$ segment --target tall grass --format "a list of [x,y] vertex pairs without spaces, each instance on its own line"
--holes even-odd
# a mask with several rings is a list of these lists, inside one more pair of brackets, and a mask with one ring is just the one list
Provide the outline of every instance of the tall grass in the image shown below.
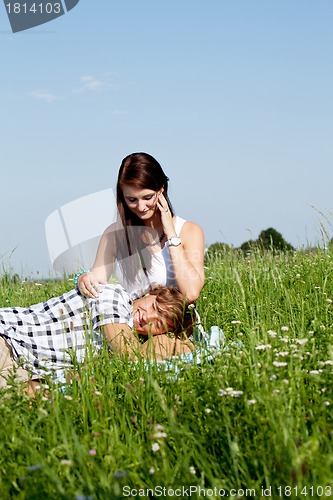
[[[37,499],[105,499],[141,496],[193,496],[220,497],[224,493],[235,498],[283,498],[308,498],[330,497],[333,490],[332,415],[333,255],[323,249],[309,254],[299,252],[278,255],[253,253],[245,258],[240,253],[229,251],[206,262],[206,283],[197,305],[204,327],[219,325],[224,331],[229,345],[211,362],[205,362],[200,366],[184,364],[179,372],[168,372],[142,362],[130,364],[117,359],[111,361],[106,350],[79,368],[79,376],[64,392],[47,380],[33,402],[16,386],[1,393],[0,410],[0,498]],[[59,294],[73,286],[71,281],[63,281],[38,285],[31,283],[1,284],[0,306],[27,305]],[[242,345],[231,343],[241,339]]]

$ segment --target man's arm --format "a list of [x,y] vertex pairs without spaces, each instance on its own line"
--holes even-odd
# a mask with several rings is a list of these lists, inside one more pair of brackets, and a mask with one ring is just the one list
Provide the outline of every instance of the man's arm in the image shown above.
[[130,327],[126,324],[108,324],[103,327],[105,336],[109,343],[113,351],[120,355],[130,359],[137,359],[141,357],[148,359],[159,360],[171,358],[182,354],[191,352],[195,350],[194,344],[189,340],[181,340],[174,337],[170,337],[165,334],[156,335],[148,338],[142,345]]
[[194,351],[195,347],[193,343],[188,339],[184,340],[179,339],[175,337],[169,336],[165,334],[159,334],[161,335],[156,335],[150,338],[141,346],[142,354],[145,358],[157,360],[167,359],[187,353]]
[[107,324],[103,326],[103,330],[104,334],[112,349],[116,353],[128,358],[135,359],[141,355],[141,345],[137,337],[129,326],[126,324],[112,323],[114,324]]

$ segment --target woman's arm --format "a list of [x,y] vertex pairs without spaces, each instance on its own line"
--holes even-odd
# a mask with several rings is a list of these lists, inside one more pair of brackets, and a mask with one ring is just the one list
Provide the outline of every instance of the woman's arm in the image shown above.
[[[194,222],[186,221],[183,226],[180,234],[181,244],[177,246],[170,246],[169,251],[175,274],[176,281],[179,289],[186,296],[189,301],[195,301],[198,297],[204,285],[204,237],[203,232],[200,226]],[[176,235],[173,218],[166,199],[162,192],[159,197],[158,206],[161,213],[161,219],[167,240]]]
[[104,232],[100,240],[94,263],[90,272],[82,274],[78,279],[78,287],[81,293],[89,298],[98,296],[100,292],[100,285],[107,283],[113,271],[115,258],[115,225],[111,224]]
[[189,221],[184,224],[180,234],[181,242],[180,246],[169,246],[169,253],[173,266],[178,287],[181,292],[184,293],[189,301],[195,301],[199,296],[204,284],[204,237],[202,229],[198,224]]
[[[173,265],[175,276],[179,290],[184,293],[189,301],[195,301],[198,297],[204,285],[204,238],[202,228],[197,224],[189,221],[184,224],[180,234],[181,244],[177,246],[169,246],[169,253]],[[175,231],[174,234],[167,234],[167,239],[176,235]]]

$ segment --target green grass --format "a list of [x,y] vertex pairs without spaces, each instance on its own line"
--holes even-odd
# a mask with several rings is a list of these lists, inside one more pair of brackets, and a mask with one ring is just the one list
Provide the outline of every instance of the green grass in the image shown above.
[[[284,255],[254,254],[245,258],[239,253],[231,251],[206,262],[206,283],[197,305],[204,327],[218,325],[223,329],[228,341],[242,340],[242,348],[233,347],[217,356],[213,363],[205,363],[201,366],[185,365],[176,377],[143,363],[129,364],[116,360],[110,362],[106,351],[79,368],[80,376],[64,393],[48,381],[49,397],[45,398],[43,384],[37,398],[31,402],[17,387],[3,392],[0,402],[0,499],[107,499],[143,496],[143,489],[150,488],[156,496],[163,491],[168,498],[176,488],[191,488],[192,498],[203,496],[219,499],[223,490],[237,498],[263,498],[262,487],[273,498],[328,498],[333,487],[332,418],[333,397],[332,384],[333,351],[332,346],[333,322],[333,259],[327,251],[320,250],[310,254],[298,252]],[[12,283],[7,281],[0,282],[0,307],[31,304],[62,293],[73,286],[72,281],[48,282],[39,286],[33,283]]]

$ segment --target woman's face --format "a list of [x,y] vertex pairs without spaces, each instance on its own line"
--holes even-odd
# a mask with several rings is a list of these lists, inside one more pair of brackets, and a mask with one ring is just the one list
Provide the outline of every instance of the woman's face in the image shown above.
[[156,296],[150,294],[138,299],[133,302],[133,324],[135,329],[139,334],[144,335],[156,335],[165,333],[167,330],[166,325],[163,319],[163,313],[157,305]]
[[139,189],[129,185],[124,185],[122,190],[125,202],[130,210],[141,219],[144,220],[148,219],[153,216],[157,209],[157,203],[159,195],[162,190],[156,191],[148,189]]

